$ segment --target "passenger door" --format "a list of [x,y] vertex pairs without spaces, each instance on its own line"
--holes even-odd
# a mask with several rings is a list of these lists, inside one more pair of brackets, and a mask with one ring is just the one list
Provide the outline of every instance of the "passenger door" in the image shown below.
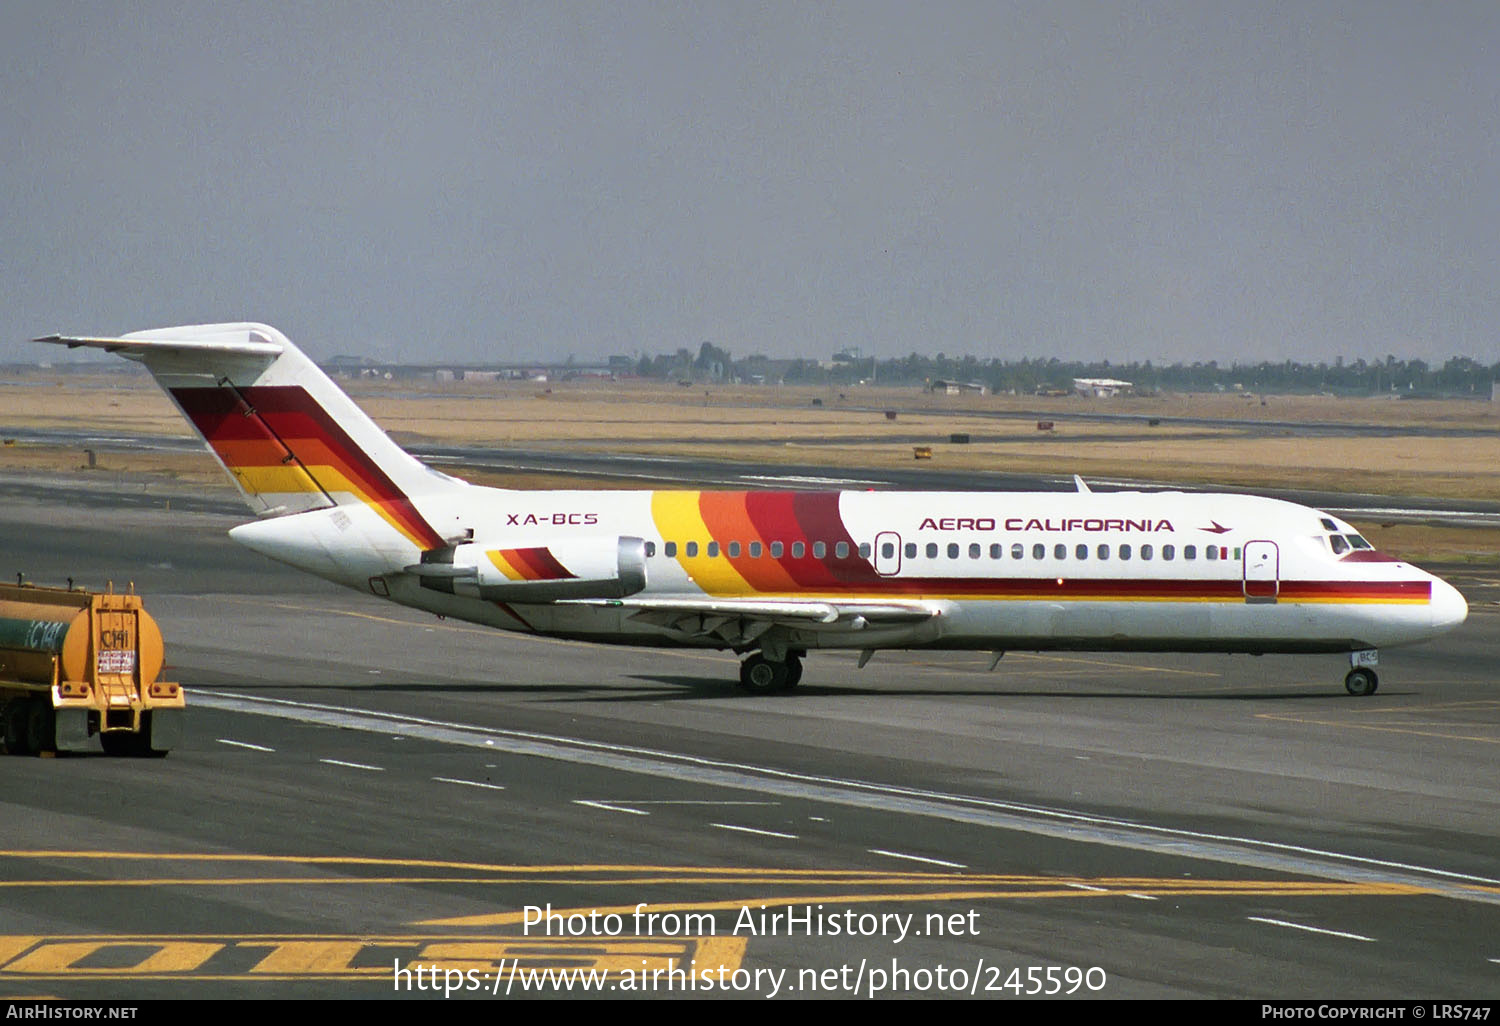
[[899,534],[894,532],[881,532],[875,537],[874,552],[874,567],[877,573],[884,576],[891,576],[899,573],[901,562],[901,540]]
[[1274,542],[1261,540],[1247,542],[1243,550],[1243,589],[1247,603],[1276,603],[1279,595],[1279,550]]

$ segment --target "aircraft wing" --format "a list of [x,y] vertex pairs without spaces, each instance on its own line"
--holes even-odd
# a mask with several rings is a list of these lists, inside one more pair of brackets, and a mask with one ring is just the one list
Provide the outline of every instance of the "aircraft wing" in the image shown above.
[[626,610],[631,618],[697,636],[734,633],[746,641],[754,638],[775,626],[858,629],[868,626],[888,626],[919,623],[942,614],[942,607],[936,603],[917,601],[723,599],[682,597],[678,598],[636,598],[561,601],[558,605],[585,605]]

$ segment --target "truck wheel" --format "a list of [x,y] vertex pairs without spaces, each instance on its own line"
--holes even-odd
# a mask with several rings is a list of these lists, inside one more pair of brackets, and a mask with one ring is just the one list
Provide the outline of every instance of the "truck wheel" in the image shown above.
[[49,700],[39,697],[34,697],[29,704],[26,720],[26,747],[32,754],[55,750],[55,718],[53,706]]
[[154,747],[153,714],[149,711],[141,713],[141,730],[130,738],[132,745],[131,754],[137,757],[162,758],[168,754],[168,749],[158,749]]
[[15,699],[0,706],[0,728],[3,728],[3,741],[7,752],[11,754],[26,754],[27,750],[26,746],[27,724],[29,705],[27,701]]

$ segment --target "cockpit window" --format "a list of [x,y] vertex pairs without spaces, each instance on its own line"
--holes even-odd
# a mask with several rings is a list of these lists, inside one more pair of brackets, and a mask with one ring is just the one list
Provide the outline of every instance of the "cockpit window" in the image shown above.
[[1355,534],[1351,534],[1346,536],[1350,546],[1354,549],[1372,550],[1373,546],[1361,536]]
[[1336,522],[1328,518],[1320,518],[1321,523],[1325,530],[1332,532],[1336,532],[1340,529]]
[[1343,536],[1335,534],[1330,536],[1329,540],[1330,546],[1334,554],[1341,555],[1349,550],[1349,546]]

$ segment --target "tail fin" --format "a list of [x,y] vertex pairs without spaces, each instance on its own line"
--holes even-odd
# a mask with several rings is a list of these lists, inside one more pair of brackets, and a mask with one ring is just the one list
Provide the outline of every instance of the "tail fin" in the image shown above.
[[430,469],[400,448],[302,352],[276,329],[252,322],[177,327],[137,332],[118,338],[47,336],[36,341],[103,349],[144,364],[206,443],[259,515],[279,515],[338,505],[367,505],[423,551],[445,543],[412,503],[411,498],[458,485],[457,481]]

